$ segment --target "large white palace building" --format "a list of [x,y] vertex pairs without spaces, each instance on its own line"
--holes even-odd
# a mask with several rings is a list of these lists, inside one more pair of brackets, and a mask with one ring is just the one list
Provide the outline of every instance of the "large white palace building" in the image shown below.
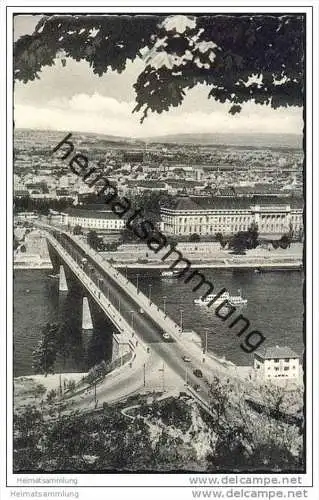
[[[228,235],[247,230],[252,222],[258,223],[258,234],[269,234],[280,235],[288,232],[291,227],[297,236],[303,228],[303,201],[299,198],[284,197],[280,198],[256,198],[251,197],[229,198],[216,197],[212,198],[182,196],[171,200],[170,206],[161,207],[161,230],[164,234],[179,236],[189,236],[195,233],[201,236],[214,236],[219,232],[224,235]],[[84,229],[101,231],[108,233],[118,233],[124,228],[126,223],[125,218],[120,218],[104,205],[92,205],[85,207],[71,207],[61,214],[59,222],[63,225],[72,227],[80,226]]]
[[199,235],[214,235],[219,232],[223,234],[234,234],[239,231],[247,230],[253,221],[258,224],[258,230],[260,234],[285,234],[291,226],[296,235],[303,229],[303,199],[286,197],[280,198],[237,198],[212,198],[208,200],[203,198],[180,197],[175,200],[174,204],[161,208],[161,229],[164,233],[179,236],[186,236],[195,233]]
[[60,215],[60,222],[62,225],[71,227],[80,226],[82,229],[93,230],[109,233],[119,233],[125,226],[125,220],[121,219],[105,206],[96,205],[89,208],[84,208],[72,207],[68,209]]

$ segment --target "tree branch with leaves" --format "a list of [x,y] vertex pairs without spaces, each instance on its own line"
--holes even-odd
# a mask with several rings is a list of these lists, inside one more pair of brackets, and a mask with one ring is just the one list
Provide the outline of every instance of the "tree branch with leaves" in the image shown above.
[[304,105],[304,50],[305,16],[297,14],[247,14],[227,15],[223,14],[207,15],[122,15],[44,15],[31,35],[24,35],[17,40],[14,46],[14,80],[26,83],[39,77],[43,67],[54,65],[59,59],[64,67],[69,58],[88,63],[94,74],[101,76],[111,70],[122,73],[129,62],[138,58],[144,60],[144,68],[138,77],[134,87],[136,94],[136,105],[133,111],[141,113],[141,123],[147,116],[149,111],[161,113],[181,104],[187,92],[198,84],[208,85],[208,97],[220,102],[229,104],[229,113],[235,114],[241,111],[243,103],[252,101],[258,104],[268,105],[273,108]]

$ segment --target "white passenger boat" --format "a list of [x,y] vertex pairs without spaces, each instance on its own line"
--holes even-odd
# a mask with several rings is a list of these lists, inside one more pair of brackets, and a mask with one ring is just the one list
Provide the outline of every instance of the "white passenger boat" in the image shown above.
[[[197,305],[208,305],[215,299],[218,294],[210,294],[203,298],[204,297],[202,297],[194,299],[194,303]],[[224,300],[228,300],[230,296],[228,292],[225,292],[215,300],[212,304],[212,306],[217,306],[221,304]]]
[[247,304],[248,300],[243,298],[241,292],[240,288],[238,291],[239,295],[237,295],[229,296],[229,300],[228,298],[229,303],[233,306],[243,306]]
[[[224,292],[222,295],[218,296],[218,294],[210,294],[203,298],[202,297],[194,299],[194,303],[197,305],[210,305],[216,307],[220,305],[223,301],[227,300],[229,304],[235,307],[243,306],[247,304],[248,300],[243,298],[241,294],[241,290],[238,290],[239,295],[230,295],[229,292]],[[218,298],[215,300],[216,296]]]

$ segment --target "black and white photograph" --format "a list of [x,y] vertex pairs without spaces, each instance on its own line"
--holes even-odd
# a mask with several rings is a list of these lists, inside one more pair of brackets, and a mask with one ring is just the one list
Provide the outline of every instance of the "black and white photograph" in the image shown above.
[[7,137],[11,137],[7,165],[8,200],[7,223],[7,278],[11,291],[7,340],[9,374],[7,418],[12,424],[7,437],[10,454],[7,465],[11,478],[18,477],[17,486],[64,487],[66,496],[78,498],[75,487],[89,474],[94,485],[143,485],[138,477],[150,477],[157,486],[182,482],[194,490],[176,498],[200,497],[207,486],[207,498],[219,487],[239,488],[244,485],[288,487],[287,497],[306,497],[307,490],[294,490],[312,470],[311,406],[312,368],[312,185],[312,126],[308,72],[311,68],[309,33],[311,10],[283,7],[215,8],[132,8],[55,7],[44,2],[42,7],[15,8],[7,22],[9,99],[12,103],[7,119]]

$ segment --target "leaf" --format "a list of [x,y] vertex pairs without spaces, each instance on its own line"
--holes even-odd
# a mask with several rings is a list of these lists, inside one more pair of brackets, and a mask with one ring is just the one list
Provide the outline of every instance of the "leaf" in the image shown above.
[[233,115],[234,115],[241,112],[242,108],[240,105],[234,105],[229,109],[229,113]]
[[[21,36],[14,44],[14,79],[26,83],[40,77],[42,68],[53,65],[58,55],[64,54],[61,63],[65,68],[64,60],[69,57],[77,61],[86,60],[94,74],[101,76],[111,69],[120,73],[126,68],[128,62],[146,53],[145,67],[138,77],[134,87],[136,94],[136,105],[133,112],[141,112],[141,122],[145,119],[149,111],[161,113],[181,104],[186,91],[198,84],[206,84],[210,88],[208,96],[222,103],[227,102],[231,104],[229,112],[232,116],[240,111],[242,103],[252,101],[262,105],[269,104],[274,108],[303,105],[304,68],[304,46],[305,18],[298,14],[276,15],[204,15],[196,16],[174,15],[64,15],[43,16],[32,35]],[[250,84],[250,78],[264,78],[259,86]]]

